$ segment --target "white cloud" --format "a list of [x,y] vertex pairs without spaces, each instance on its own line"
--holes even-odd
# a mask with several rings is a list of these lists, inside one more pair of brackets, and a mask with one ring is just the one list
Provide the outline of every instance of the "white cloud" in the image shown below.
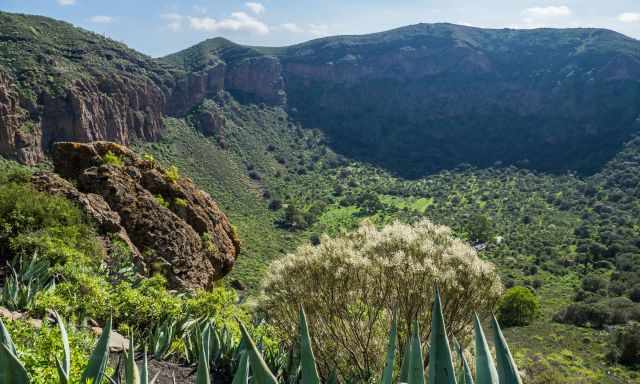
[[233,12],[230,17],[220,20],[208,17],[188,17],[190,28],[197,30],[202,30],[211,32],[224,31],[246,31],[263,35],[269,33],[269,27],[261,21],[243,12]]
[[640,22],[640,13],[628,12],[626,12],[619,15],[618,14],[618,19],[620,22],[629,23],[633,23]]
[[567,6],[548,6],[546,7],[534,7],[528,8],[523,11],[523,14],[527,16],[532,18],[541,17],[545,18],[550,17],[559,17],[570,16],[572,13],[571,9]]
[[305,31],[301,28],[301,27],[294,23],[284,23],[279,26],[281,28],[280,29],[293,33],[300,33]]
[[168,14],[163,14],[159,17],[167,21],[167,28],[175,32],[180,31],[182,28],[182,20],[185,18],[181,15],[176,13],[166,13]]
[[57,0],[57,3],[62,6],[66,6],[73,5],[76,3],[76,0]]
[[264,5],[260,3],[256,2],[248,2],[244,4],[250,11],[257,15],[260,14],[264,13],[265,9]]
[[329,26],[325,24],[309,24],[309,28],[308,32],[313,35],[319,37],[323,36],[327,36],[330,34],[329,31]]
[[91,22],[101,24],[108,24],[113,22],[114,20],[114,18],[110,16],[101,15],[97,15],[90,18],[90,20]]

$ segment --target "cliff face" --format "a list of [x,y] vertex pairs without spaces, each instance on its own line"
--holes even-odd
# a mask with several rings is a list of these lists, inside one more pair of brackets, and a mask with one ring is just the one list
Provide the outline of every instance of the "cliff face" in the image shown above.
[[[114,236],[129,246],[134,260],[143,271],[164,273],[173,288],[210,288],[214,282],[230,272],[240,249],[239,239],[226,217],[207,193],[197,189],[189,179],[171,175],[150,160],[141,160],[125,147],[110,142],[95,142],[90,144],[63,142],[54,144],[52,154],[56,174],[44,173],[36,174],[33,179],[34,186],[41,191],[60,194],[78,203],[95,222],[98,229],[104,237],[108,247]],[[105,163],[107,153],[120,159],[121,164]]]
[[[640,126],[640,43],[617,33],[599,29],[492,30],[444,24],[416,25],[371,35],[331,37],[285,48],[245,47],[220,38],[212,39],[156,61],[107,39],[46,18],[0,13],[0,142],[0,154],[31,164],[41,160],[54,142],[68,140],[82,141],[109,140],[127,145],[133,137],[154,141],[163,133],[163,115],[182,117],[224,89],[242,103],[262,103],[285,107],[303,126],[324,130],[334,150],[355,159],[376,164],[406,177],[416,177],[467,163],[480,167],[511,164],[553,172],[575,170],[589,174],[603,165]],[[213,113],[199,116],[200,126],[223,141],[225,122]]]
[[83,141],[108,140],[127,145],[133,137],[151,141],[156,140],[162,132],[167,90],[172,78],[170,73],[151,59],[129,49],[123,45],[65,23],[42,17],[0,13],[0,154],[27,164],[33,164],[41,160],[54,142],[68,140]]

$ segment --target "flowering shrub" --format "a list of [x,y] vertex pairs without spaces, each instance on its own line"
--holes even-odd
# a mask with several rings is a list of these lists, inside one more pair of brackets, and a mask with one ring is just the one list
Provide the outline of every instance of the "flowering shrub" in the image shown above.
[[[480,259],[473,248],[464,242],[453,237],[450,229],[425,220],[413,225],[397,223],[378,229],[370,223],[364,222],[357,231],[332,239],[325,237],[318,246],[306,245],[272,265],[263,287],[261,307],[284,338],[295,334],[299,306],[304,305],[310,325],[314,330],[314,347],[326,373],[332,367],[337,367],[342,376],[359,380],[368,380],[373,372],[378,372],[383,364],[385,336],[392,312],[397,311],[401,340],[407,337],[412,320],[417,318],[424,326],[431,323],[431,309],[436,286],[440,287],[443,297],[447,329],[459,340],[465,340],[471,333],[470,321],[473,313],[486,314],[493,310],[502,290],[502,285],[493,265]],[[421,336],[426,339],[431,329],[425,326]]]

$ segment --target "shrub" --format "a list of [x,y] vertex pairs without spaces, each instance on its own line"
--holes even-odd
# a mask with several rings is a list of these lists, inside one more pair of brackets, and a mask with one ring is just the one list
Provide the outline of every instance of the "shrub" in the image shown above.
[[178,168],[174,165],[172,165],[165,170],[165,176],[167,181],[171,183],[176,183],[179,179],[180,177]]
[[411,320],[416,318],[424,325],[423,335],[429,334],[430,310],[433,300],[435,286],[439,286],[447,303],[444,310],[448,330],[461,341],[467,338],[473,312],[484,314],[492,310],[501,292],[501,284],[493,265],[479,259],[475,251],[467,244],[453,237],[449,228],[422,221],[412,226],[396,223],[379,230],[365,221],[357,231],[334,239],[324,237],[319,246],[306,245],[272,265],[265,281],[261,306],[285,340],[295,333],[299,305],[304,305],[310,323],[314,330],[314,348],[323,363],[322,369],[326,374],[334,365],[344,378],[369,379],[370,372],[378,370],[383,364],[385,334],[391,312],[397,309],[401,339],[406,339]]
[[536,295],[530,289],[519,286],[508,289],[498,304],[498,319],[502,325],[507,327],[514,326],[524,326],[529,324],[538,316],[540,309],[540,302]]
[[169,203],[165,200],[163,196],[159,194],[155,195],[154,194],[154,199],[158,204],[159,205],[166,208],[169,208]]
[[174,200],[174,204],[178,207],[183,208],[187,207],[188,203],[188,201],[182,198],[175,198]]
[[111,165],[116,167],[120,167],[124,166],[124,162],[122,158],[111,151],[108,151],[103,157],[103,162],[108,165]]
[[88,223],[80,209],[64,198],[50,195],[36,191],[31,186],[12,182],[5,184],[0,184],[0,263],[17,255],[26,255],[30,256],[37,252],[40,258],[48,260],[52,264],[65,262],[70,259],[79,262],[88,262],[100,263],[102,251],[94,231]]
[[609,352],[607,356],[611,362],[635,367],[640,366],[640,323],[635,322],[626,326],[620,327],[613,332],[612,338],[609,344]]
[[608,281],[604,278],[600,276],[596,275],[590,275],[583,278],[581,286],[586,291],[592,292],[596,293],[603,290],[606,291],[608,286]]

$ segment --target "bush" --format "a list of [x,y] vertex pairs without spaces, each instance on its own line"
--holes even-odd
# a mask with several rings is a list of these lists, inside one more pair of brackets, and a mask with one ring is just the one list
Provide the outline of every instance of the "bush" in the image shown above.
[[121,157],[115,154],[111,151],[109,151],[104,155],[103,160],[103,162],[108,165],[111,165],[116,167],[120,167],[124,166],[124,162]]
[[165,176],[167,181],[171,183],[176,183],[179,179],[180,177],[178,168],[174,165],[172,165],[165,170]]
[[529,324],[539,315],[540,307],[540,303],[538,297],[529,289],[521,286],[508,289],[498,304],[497,316],[500,324],[506,327],[515,326],[524,326]]
[[355,232],[332,239],[324,237],[319,246],[306,245],[272,265],[265,281],[261,306],[283,338],[291,342],[297,326],[299,305],[304,305],[310,325],[314,331],[314,350],[325,365],[319,368],[326,374],[335,366],[344,379],[369,380],[372,372],[378,372],[383,365],[384,349],[391,313],[396,310],[400,320],[400,338],[404,342],[411,321],[417,317],[423,327],[423,337],[430,333],[430,319],[435,287],[439,286],[446,303],[444,313],[448,330],[462,342],[468,338],[472,313],[487,314],[493,309],[502,289],[499,278],[492,264],[479,259],[474,249],[462,241],[454,238],[449,228],[422,221],[412,226],[398,223],[387,226],[380,230],[366,222]]
[[600,276],[596,275],[590,275],[583,278],[581,286],[583,290],[596,293],[600,291],[606,291],[608,287],[608,281],[604,278]]
[[1,264],[17,255],[26,255],[30,256],[37,252],[40,258],[48,260],[52,264],[63,263],[69,260],[76,262],[99,263],[101,259],[102,251],[94,231],[89,224],[80,209],[64,198],[50,195],[36,191],[29,185],[12,182],[5,184],[0,184],[0,260]]
[[640,366],[640,324],[635,322],[626,326],[620,327],[614,331],[612,338],[609,344],[609,352],[607,356],[611,362],[636,367]]

